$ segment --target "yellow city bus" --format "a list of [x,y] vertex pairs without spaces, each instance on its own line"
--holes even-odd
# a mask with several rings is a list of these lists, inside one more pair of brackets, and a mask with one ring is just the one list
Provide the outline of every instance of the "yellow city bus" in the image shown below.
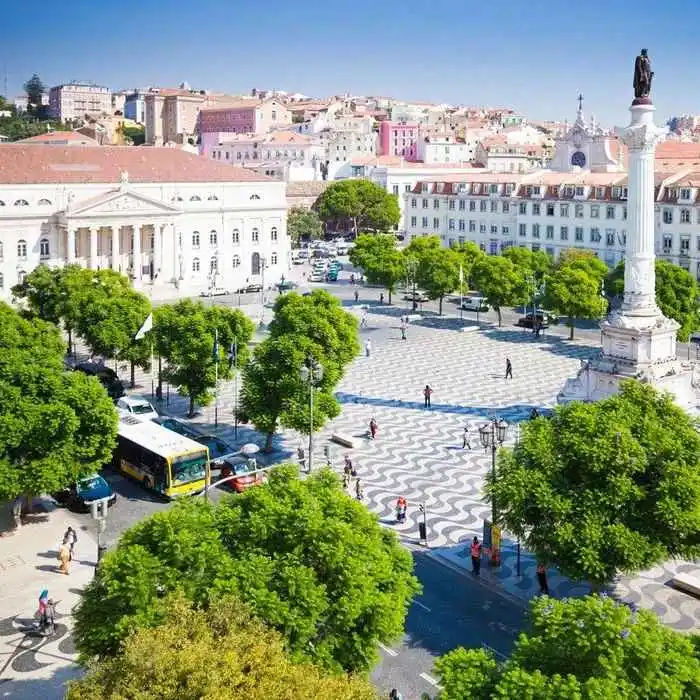
[[155,491],[169,499],[201,491],[210,483],[209,452],[207,447],[191,439],[167,429],[151,421],[139,421],[131,416],[122,416],[119,421],[117,446],[114,451],[113,460],[114,467],[122,473],[138,481],[145,487]]

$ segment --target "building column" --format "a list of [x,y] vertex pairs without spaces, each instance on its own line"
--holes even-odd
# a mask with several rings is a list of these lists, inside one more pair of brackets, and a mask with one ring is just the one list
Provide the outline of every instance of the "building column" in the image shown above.
[[119,271],[120,263],[120,243],[121,227],[113,225],[111,229],[111,253],[112,261],[111,266],[112,270]]
[[94,227],[90,227],[89,230],[90,239],[89,248],[89,268],[94,270],[98,268],[97,251],[97,246],[98,242],[97,238],[98,234],[98,228]]
[[133,235],[132,256],[132,272],[135,284],[141,281],[142,264],[141,257],[141,226],[137,224],[132,226]]
[[67,228],[67,251],[66,258],[68,264],[75,264],[76,260],[76,230],[69,225]]

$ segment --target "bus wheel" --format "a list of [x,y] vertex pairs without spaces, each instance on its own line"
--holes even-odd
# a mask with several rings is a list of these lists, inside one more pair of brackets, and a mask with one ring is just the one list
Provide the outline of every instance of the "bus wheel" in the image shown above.
[[154,487],[154,482],[152,478],[153,477],[147,476],[143,478],[143,484],[146,488],[151,489],[155,488]]

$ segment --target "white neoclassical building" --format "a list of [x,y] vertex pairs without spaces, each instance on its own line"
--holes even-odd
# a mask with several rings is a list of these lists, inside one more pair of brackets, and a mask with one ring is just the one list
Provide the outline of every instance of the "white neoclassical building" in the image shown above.
[[290,270],[290,245],[286,230],[286,205],[285,184],[230,165],[216,162],[173,148],[129,147],[68,147],[21,144],[0,145],[0,299],[11,297],[11,287],[42,262],[52,267],[75,263],[92,269],[111,268],[130,276],[135,287],[149,292],[154,299],[197,294],[211,287],[238,288],[252,283],[273,284]]

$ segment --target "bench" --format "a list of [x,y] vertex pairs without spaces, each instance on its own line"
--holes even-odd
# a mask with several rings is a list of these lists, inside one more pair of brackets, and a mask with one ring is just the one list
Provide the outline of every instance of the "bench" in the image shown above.
[[479,330],[479,326],[473,325],[469,326],[464,326],[459,329],[459,332],[465,333],[467,332],[471,332]]
[[330,439],[331,441],[341,445],[352,449],[355,445],[355,439],[349,435],[337,433],[332,434]]
[[700,578],[686,573],[677,573],[671,580],[671,584],[676,588],[696,596],[700,597]]

